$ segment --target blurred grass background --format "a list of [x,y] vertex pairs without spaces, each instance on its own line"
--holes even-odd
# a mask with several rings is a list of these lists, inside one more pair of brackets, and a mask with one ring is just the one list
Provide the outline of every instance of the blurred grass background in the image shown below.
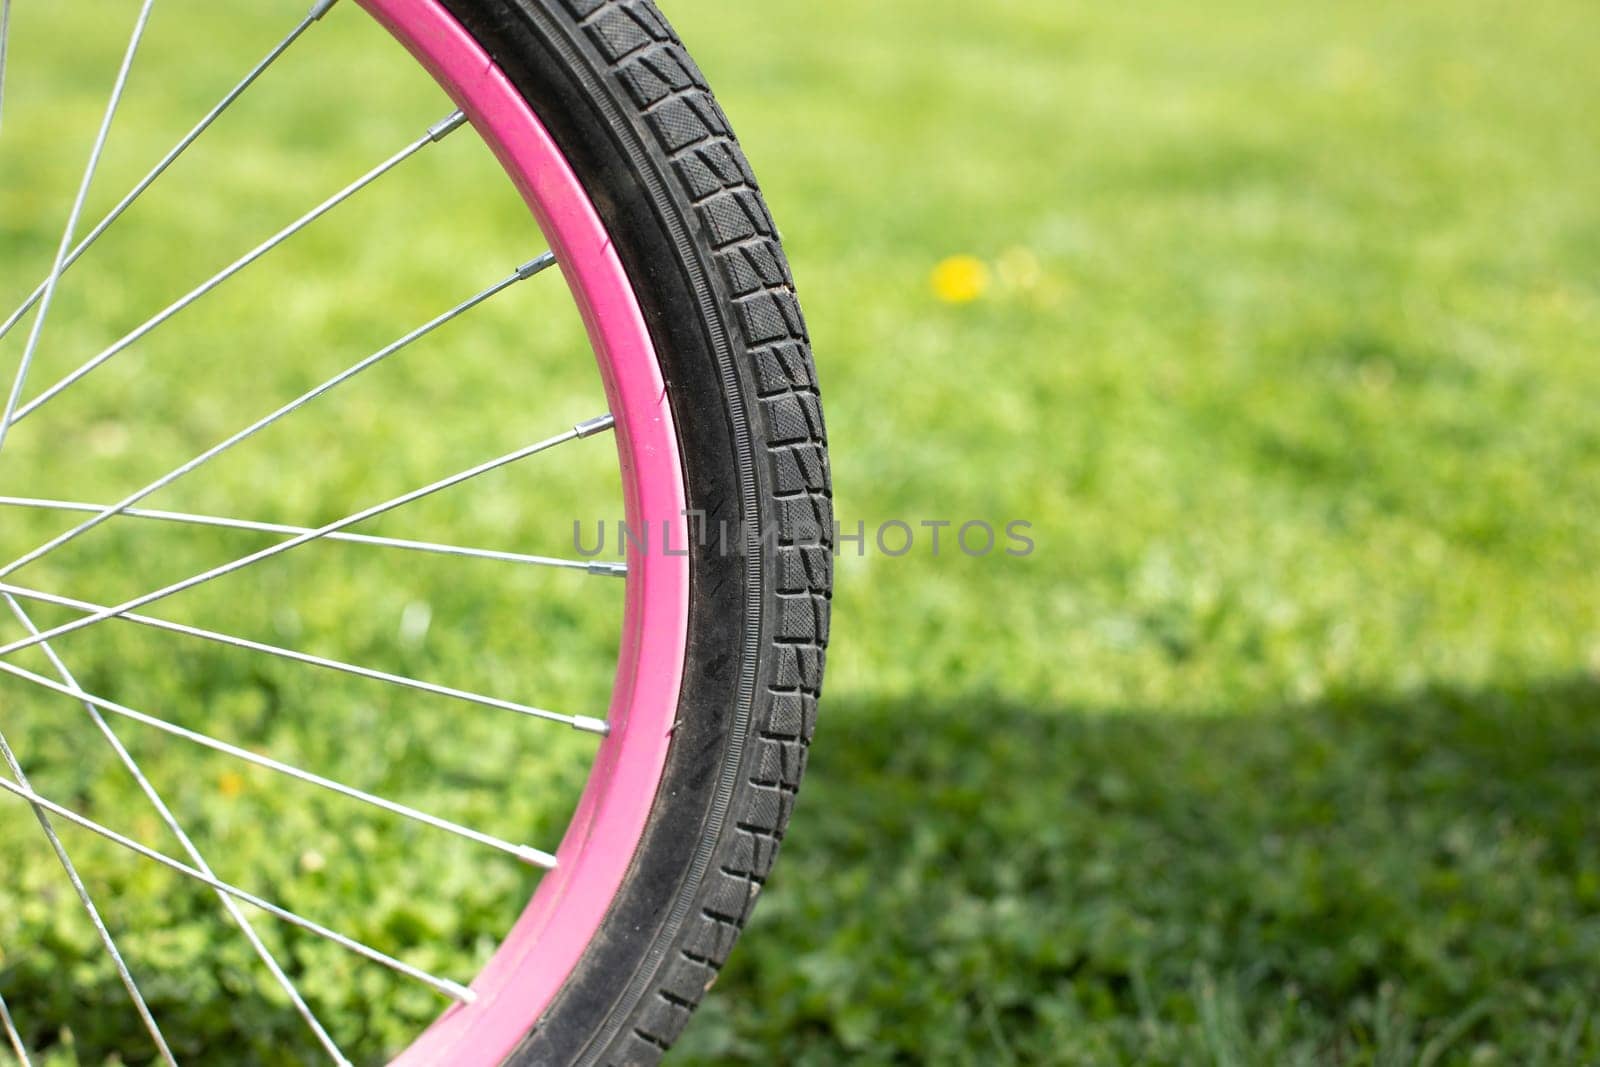
[[[1600,14],[1590,2],[1092,5],[1035,0],[750,4],[681,0],[666,7],[719,92],[765,183],[810,314],[830,420],[842,520],[1030,520],[1038,549],[1027,559],[843,554],[825,718],[787,851],[747,940],[685,1039],[679,1062],[1567,1064],[1600,1059],[1600,585],[1594,517],[1600,513]],[[477,195],[494,177],[460,139],[186,320],[190,328],[84,387],[95,418],[21,427],[7,448],[4,491],[112,492],[136,484],[272,396],[313,382],[524,256],[515,202]],[[435,119],[436,98],[349,9],[222,141],[222,147],[134,217],[99,267],[86,260],[52,330],[61,371]],[[555,356],[507,369],[502,353],[536,321],[551,352],[578,342],[556,299],[532,288],[339,399],[321,426],[249,453],[174,497],[171,506],[224,510],[248,500],[263,519],[316,520],[514,445],[535,425],[583,416],[594,384]],[[464,684],[485,677],[582,706],[608,654],[606,604],[555,579],[420,568],[400,588],[370,559],[336,551],[182,603],[182,616]],[[101,628],[75,642],[87,680],[134,703],[200,691],[215,703],[192,719],[499,828],[560,826],[561,803],[503,797],[508,775],[561,775],[570,755],[476,715],[424,718],[390,697]],[[366,820],[130,734],[178,782],[180,810],[226,844],[232,872],[441,969],[468,969],[524,885],[424,834],[430,867],[382,856],[399,841]],[[294,1058],[307,1040],[210,915],[208,900],[106,860],[135,951],[164,967],[159,1004],[214,1062]],[[95,1062],[136,1031],[21,816],[0,837],[20,862],[0,882],[0,989],[31,1025],[74,1028],[56,1055]],[[69,113],[89,130],[130,5],[84,0],[103,33],[48,38],[93,77],[62,64],[51,100],[82,101],[32,121],[16,88],[0,144],[7,171],[0,281],[20,294],[37,278],[82,149],[54,139]],[[136,82],[101,204],[215,97],[241,63],[195,64],[209,40],[269,42],[298,7],[179,4],[151,32],[163,77]],[[581,508],[604,454],[513,474],[464,505],[446,500],[385,530],[555,550],[570,533],[524,500]],[[51,589],[183,574],[239,544],[129,527],[34,575]],[[435,1005],[289,938],[327,976],[312,991],[333,1022],[376,1055]],[[46,716],[10,681],[0,692],[49,779],[117,812],[115,779],[84,773],[79,722]],[[171,382],[247,377],[250,388],[197,416]],[[533,639],[515,622],[535,594],[562,613]],[[954,256],[969,257],[970,301],[931,279]],[[413,604],[440,621],[409,646],[393,637]],[[170,261],[148,263],[148,239],[178,227]],[[6,546],[50,532],[7,516]]]

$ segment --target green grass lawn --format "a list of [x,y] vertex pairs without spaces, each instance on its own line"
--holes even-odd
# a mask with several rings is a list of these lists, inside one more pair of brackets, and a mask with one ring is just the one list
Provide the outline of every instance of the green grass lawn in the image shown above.
[[[750,3],[680,0],[667,5],[742,134],[784,232],[817,343],[843,521],[1031,521],[1031,557],[842,555],[825,717],[786,852],[746,941],[685,1039],[679,1062],[1564,1064],[1600,1061],[1600,137],[1600,14],[1590,2],[1089,5],[1051,0]],[[494,184],[484,153],[458,137],[184,317],[187,330],[131,352],[7,443],[0,493],[117,494],[490,281],[538,247],[513,198],[460,194]],[[343,6],[205,156],[122,225],[63,291],[37,381],[47,382],[438,118],[444,105]],[[413,486],[590,413],[598,387],[570,358],[580,333],[555,293],[529,286],[332,399],[319,422],[242,450],[158,505],[312,523]],[[416,703],[148,633],[96,628],[72,640],[86,686],[503,833],[556,834],[575,790],[572,737],[516,730],[482,711]],[[616,597],[558,576],[418,565],[404,574],[356,549],[330,549],[173,602],[170,615],[461,685],[505,685],[576,710],[603,699]],[[468,848],[384,824],[132,728],[123,731],[218,857],[219,870],[433,968],[470,972],[528,882]],[[98,870],[131,955],[161,973],[151,999],[196,1062],[275,1063],[310,1055],[307,1037],[206,896],[70,838]],[[0,293],[26,293],[46,261],[132,5],[75,0],[102,32],[47,40],[55,60],[14,58],[0,156]],[[139,1031],[23,808],[0,820],[0,992],[35,1033],[62,1035],[50,1062],[99,1064]],[[172,3],[150,31],[163,77],[137,79],[94,203],[103,209],[304,5]],[[571,464],[524,469],[378,525],[382,532],[559,551],[608,458],[598,447]],[[149,841],[161,836],[69,706],[0,678],[1,723],[42,783]],[[24,573],[40,587],[135,592],[262,543],[130,524]],[[273,940],[317,976],[308,991],[342,1036],[377,1058],[438,1002],[300,937]],[[988,283],[970,303],[940,300],[929,278],[952,255],[981,260]],[[61,527],[61,519],[7,514],[0,547],[6,559]],[[232,63],[193,64],[208,41],[248,39]],[[17,4],[15,35],[47,23],[43,5]],[[528,634],[524,604],[537,596],[557,620]],[[513,775],[551,785],[537,796],[504,788]],[[515,344],[553,354],[506,366]],[[29,116],[27,84],[55,109]]]

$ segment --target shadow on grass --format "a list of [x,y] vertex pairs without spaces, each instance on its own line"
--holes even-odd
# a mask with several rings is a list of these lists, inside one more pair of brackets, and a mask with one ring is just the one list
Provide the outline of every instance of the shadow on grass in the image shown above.
[[1600,892],[1600,682],[1579,678],[1498,690],[1429,689],[1401,698],[1353,693],[1308,706],[1218,716],[1018,706],[993,697],[830,701],[785,857],[749,936],[687,1039],[685,1060],[1229,1063],[1594,1062],[1600,1051]]
[[[1600,1055],[1600,769],[1600,681],[1579,678],[1488,690],[1429,689],[1403,698],[1350,694],[1308,706],[1214,715],[1020,706],[997,697],[830,701],[784,861],[745,942],[686,1038],[677,1062],[888,1063],[1581,1063]],[[182,1060],[209,1063],[307,1062],[316,1054],[291,1012],[238,988],[189,983],[153,990],[170,1032],[196,1040]],[[43,961],[73,954],[43,946],[38,956],[10,959],[8,996],[32,990],[23,1018],[79,1019],[78,1051],[89,1063],[120,1047],[125,1062],[142,1062],[114,975],[51,974]],[[354,1035],[393,1006],[384,994],[344,991],[337,1017]]]

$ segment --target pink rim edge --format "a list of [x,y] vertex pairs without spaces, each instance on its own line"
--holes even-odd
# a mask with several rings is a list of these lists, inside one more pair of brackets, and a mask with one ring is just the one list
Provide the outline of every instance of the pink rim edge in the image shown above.
[[[602,744],[579,806],[557,852],[558,867],[542,879],[529,905],[472,986],[476,1000],[450,1008],[394,1062],[407,1067],[500,1063],[517,1047],[532,1020],[543,1014],[590,944],[623,881],[643,832],[664,769],[685,661],[689,599],[688,558],[631,548],[621,649],[609,717],[611,732]],[[588,328],[615,423],[627,518],[632,528],[671,532],[670,545],[687,546],[686,496],[676,434],[656,353],[631,285],[593,205],[543,124],[479,44],[436,0],[358,0],[424,65],[464,112],[515,182],[551,244]]]

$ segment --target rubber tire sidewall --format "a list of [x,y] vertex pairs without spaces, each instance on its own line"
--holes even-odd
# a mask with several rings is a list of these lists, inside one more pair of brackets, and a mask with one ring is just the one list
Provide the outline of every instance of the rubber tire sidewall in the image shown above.
[[[682,187],[653,150],[634,106],[569,13],[542,0],[443,0],[531,103],[588,192],[631,280],[661,361],[682,450],[688,501],[712,530],[773,522],[771,491],[754,445],[755,384],[737,325],[727,320],[732,302]],[[677,725],[657,799],[627,879],[579,966],[510,1061],[517,1065],[633,1061],[641,1057],[629,1018],[656,989],[716,853],[745,773],[742,763],[752,726],[761,650],[769,646],[774,599],[760,553],[712,538],[691,546],[688,643]]]

